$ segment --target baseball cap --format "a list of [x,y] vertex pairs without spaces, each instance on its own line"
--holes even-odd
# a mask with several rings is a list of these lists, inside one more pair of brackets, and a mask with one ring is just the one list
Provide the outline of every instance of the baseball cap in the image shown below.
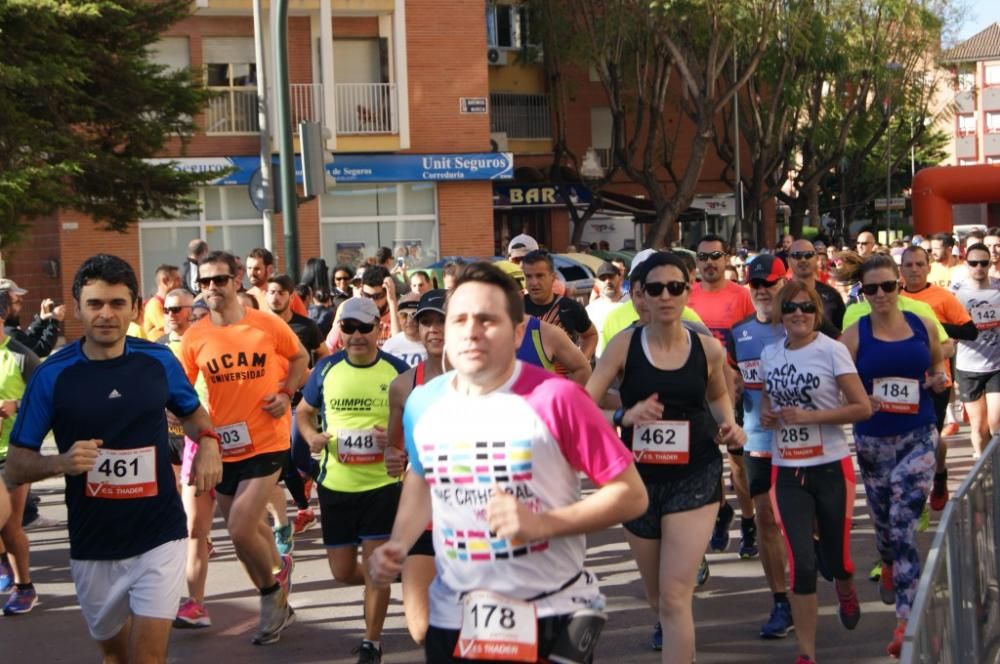
[[362,323],[374,323],[380,320],[379,310],[372,299],[363,297],[352,297],[341,304],[339,320],[344,320],[349,319],[358,321]]
[[447,292],[445,289],[434,289],[423,294],[420,298],[416,314],[417,317],[426,312],[436,312],[444,315]]
[[419,294],[415,293],[408,293],[399,299],[397,307],[400,311],[407,309],[417,309],[421,298]]
[[510,257],[522,257],[528,253],[538,250],[539,246],[536,240],[532,237],[526,234],[520,234],[511,239],[508,245],[507,254]]
[[602,262],[598,267],[596,271],[596,276],[599,278],[606,275],[612,274],[617,275],[618,271],[616,267],[610,262]]
[[645,261],[658,252],[656,249],[645,249],[636,254],[632,260],[629,273],[630,280],[635,273],[638,267]]
[[5,279],[0,279],[0,291],[8,291],[16,295],[22,295],[27,293],[28,291],[20,287],[11,279],[3,278]]
[[785,277],[786,271],[786,266],[780,258],[773,255],[765,254],[760,254],[749,263],[748,277],[748,281],[755,280],[776,281]]

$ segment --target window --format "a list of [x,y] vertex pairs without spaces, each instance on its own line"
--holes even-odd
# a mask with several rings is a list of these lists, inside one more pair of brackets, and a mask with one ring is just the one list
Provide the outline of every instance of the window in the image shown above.
[[341,184],[320,197],[320,230],[321,254],[329,265],[346,264],[356,267],[383,246],[393,248],[398,258],[403,258],[407,268],[424,267],[438,260],[438,230],[436,200],[436,186],[432,183],[415,182],[411,183]]
[[612,129],[613,117],[609,107],[592,107],[590,111],[591,129],[591,145],[599,157],[603,168],[609,170],[612,163]]
[[958,160],[958,165],[963,166],[976,165],[978,162],[978,160],[974,158],[963,158]]
[[219,95],[211,99],[206,110],[205,129],[208,134],[245,134],[258,132],[257,81],[253,37],[236,37],[232,38],[204,38],[203,43],[203,57],[206,85]]
[[488,46],[517,49],[531,44],[529,32],[529,11],[523,7],[507,4],[496,4],[490,1],[486,5],[486,18]]
[[959,92],[966,92],[974,90],[975,86],[975,71],[967,68],[962,68],[957,73],[957,84]]
[[1000,156],[988,156],[986,159],[986,163],[989,164],[1000,164]]
[[1000,111],[986,112],[986,130],[991,133],[1000,133]]
[[987,64],[984,68],[984,82],[986,86],[1000,86],[1000,64]]
[[976,134],[976,120],[975,115],[970,113],[971,114],[960,114],[957,116],[958,120],[958,133],[961,135],[972,134]]
[[150,59],[155,63],[166,66],[169,72],[176,72],[190,67],[189,46],[188,37],[169,37],[160,40],[149,47]]
[[148,296],[156,290],[155,268],[162,263],[181,266],[187,254],[187,245],[190,240],[200,237],[206,241],[212,250],[223,249],[243,258],[253,248],[263,246],[264,232],[261,214],[251,204],[247,186],[201,187],[198,194],[201,205],[201,213],[172,220],[142,220],[139,225],[140,253],[140,273],[142,292]]

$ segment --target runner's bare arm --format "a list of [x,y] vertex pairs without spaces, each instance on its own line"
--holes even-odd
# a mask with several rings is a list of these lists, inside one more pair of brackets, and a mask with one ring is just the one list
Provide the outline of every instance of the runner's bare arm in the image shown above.
[[591,375],[589,361],[583,352],[577,347],[563,330],[554,325],[542,322],[541,327],[542,346],[549,354],[551,359],[554,363],[562,366],[567,372],[566,378],[584,387]]
[[726,361],[726,352],[720,342],[713,337],[705,335],[699,335],[706,357],[708,368],[708,385],[706,399],[714,419],[719,425],[718,444],[730,447],[741,447],[746,441],[746,434],[735,422],[733,403],[730,392],[732,385]]
[[494,483],[494,495],[487,507],[487,512],[490,528],[502,537],[531,541],[600,531],[628,520],[634,519],[646,511],[648,500],[647,492],[633,462],[622,473],[599,487],[596,491],[578,502],[545,512],[535,513],[527,506],[521,503],[512,495],[497,490],[498,486]]
[[594,356],[598,342],[598,334],[595,326],[591,324],[590,328],[581,334],[579,340],[579,347],[585,358],[589,362]]
[[304,398],[298,405],[296,409],[296,422],[299,431],[303,438],[309,445],[311,452],[319,454],[330,440],[329,434],[323,433],[318,431],[315,425],[318,409],[309,404]]
[[67,452],[56,455],[43,455],[37,451],[15,445],[9,447],[7,459],[6,475],[9,482],[13,484],[21,484],[39,481],[62,474],[79,475],[92,469],[98,457],[97,449],[103,443],[100,439],[77,440]]
[[385,460],[387,474],[393,477],[399,477],[406,469],[406,459],[403,426],[403,412],[406,400],[412,390],[415,370],[412,368],[394,378],[389,388],[389,407],[388,436],[389,444],[385,451]]
[[[588,393],[596,403],[600,403],[618,375],[624,368],[625,360],[632,333],[630,328],[615,335],[608,344],[585,387]],[[612,423],[614,411],[604,410],[607,422]]]
[[430,487],[422,477],[411,469],[406,475],[390,540],[375,550],[369,559],[369,573],[377,587],[388,587],[401,571],[403,562],[407,554],[431,520],[432,516]]

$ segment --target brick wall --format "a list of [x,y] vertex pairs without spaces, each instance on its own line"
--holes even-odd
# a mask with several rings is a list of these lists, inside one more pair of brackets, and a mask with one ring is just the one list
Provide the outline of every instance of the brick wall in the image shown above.
[[488,256],[493,254],[492,203],[492,182],[463,182],[461,183],[442,183],[438,185],[438,195],[440,250],[442,256],[458,255],[463,256]]
[[60,251],[59,240],[59,223],[55,214],[32,220],[25,239],[21,243],[9,249],[4,249],[5,276],[13,280],[28,292],[23,298],[21,321],[26,326],[30,321],[32,316],[39,311],[40,301],[50,297],[60,303],[64,299],[59,275],[51,277],[46,266],[46,261],[57,260],[57,269],[65,269],[59,262]]

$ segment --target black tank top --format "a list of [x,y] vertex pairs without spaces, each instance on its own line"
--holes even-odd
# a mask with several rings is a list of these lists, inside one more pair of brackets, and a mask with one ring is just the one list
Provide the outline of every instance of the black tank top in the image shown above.
[[[721,456],[714,439],[718,427],[709,409],[706,401],[708,373],[706,357],[700,340],[695,332],[688,330],[690,349],[687,360],[680,368],[673,370],[659,369],[652,364],[643,347],[644,328],[637,328],[631,337],[620,392],[622,404],[626,410],[655,393],[664,407],[663,420],[681,420],[690,422],[690,456],[687,464],[635,464],[645,482],[662,483],[683,479],[702,470]],[[622,441],[631,449],[633,432],[631,427],[622,427]]]

